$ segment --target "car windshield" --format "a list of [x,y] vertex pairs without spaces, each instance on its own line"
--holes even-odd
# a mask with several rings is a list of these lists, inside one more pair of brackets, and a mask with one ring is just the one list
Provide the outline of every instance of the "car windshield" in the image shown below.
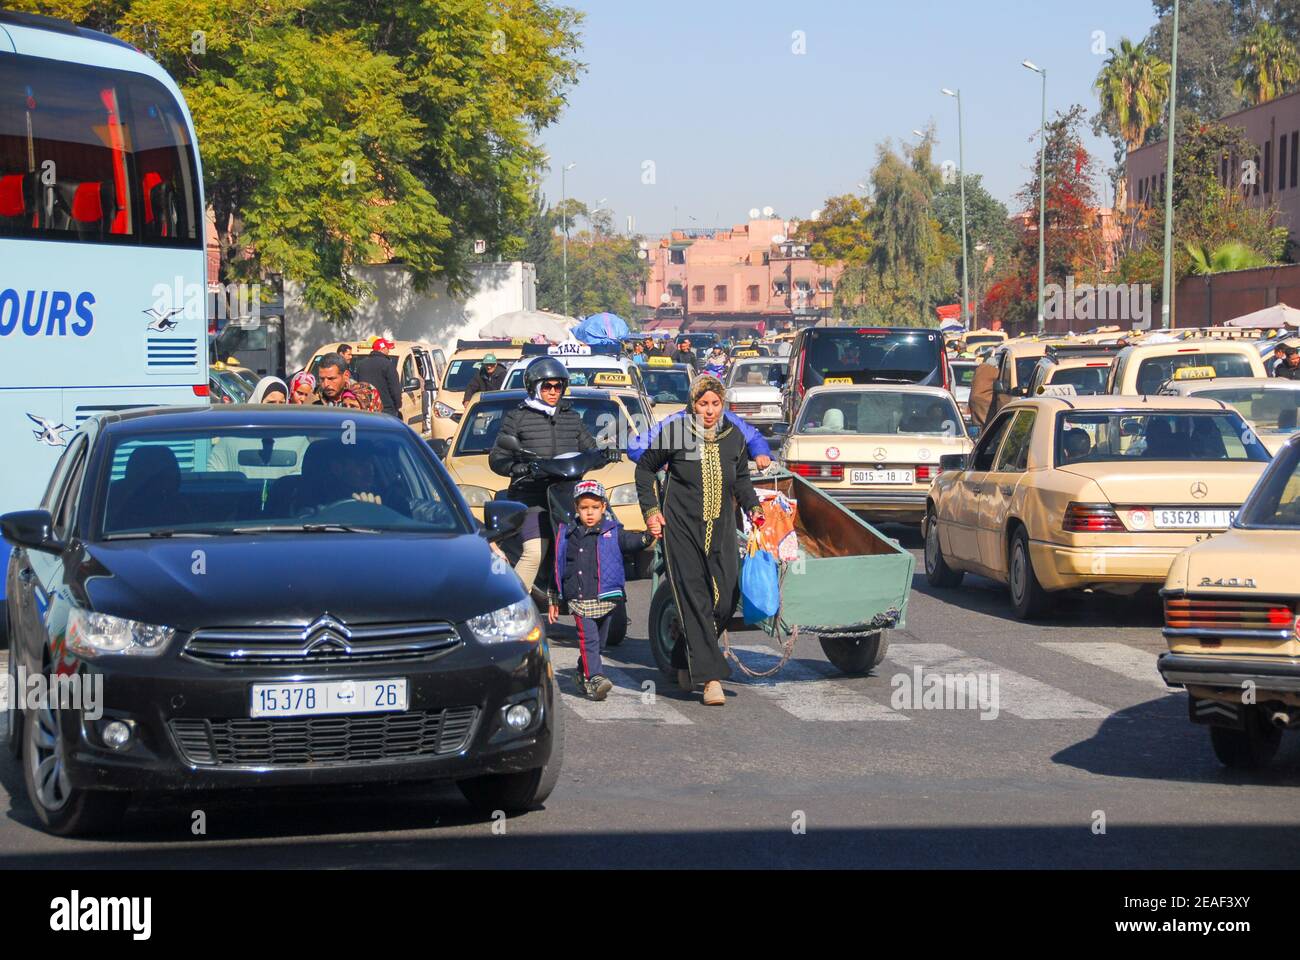
[[442,388],[450,392],[463,392],[467,387],[481,363],[481,359],[477,358],[466,359],[466,358],[452,360],[449,365],[445,374]]
[[733,365],[728,375],[728,386],[781,386],[783,374],[789,364],[785,362],[757,362],[747,361]]
[[1076,395],[1096,395],[1105,393],[1110,371],[1110,365],[1100,365],[1098,366],[1084,366],[1061,369],[1049,373],[1048,383],[1054,386],[1068,385],[1073,387]]
[[[623,373],[622,368],[612,364],[597,366],[578,363],[566,362],[565,366],[569,373],[571,387],[594,386],[594,380],[597,375],[602,373],[611,374]],[[503,385],[502,390],[524,389],[524,381],[525,365],[520,365],[513,368]]]
[[213,371],[212,377],[217,380],[225,394],[229,396],[232,402],[239,403],[246,403],[251,396],[252,391],[244,379],[232,371]]
[[1292,442],[1280,452],[1274,464],[1270,466],[1243,505],[1235,525],[1243,527],[1263,527],[1300,529],[1300,448]]
[[1236,353],[1180,353],[1173,355],[1147,358],[1139,364],[1136,387],[1136,393],[1144,395],[1156,394],[1163,383],[1174,377],[1175,371],[1189,367],[1213,367],[1217,378],[1244,377],[1250,378],[1255,375],[1250,363],[1244,355]]
[[1185,461],[1268,461],[1271,455],[1236,412],[1092,412],[1074,411],[1059,414],[1055,453],[1057,466],[1080,462],[1115,462],[1136,460]]
[[657,403],[685,404],[689,402],[690,374],[684,369],[656,369],[648,366],[643,372],[644,383],[647,394]]
[[882,380],[912,383],[939,381],[943,350],[942,340],[937,331],[902,331],[867,329],[847,330],[814,330],[807,333],[807,356],[803,376],[805,389],[831,382],[865,383]]
[[1041,358],[1036,356],[1020,357],[1015,360],[1016,382],[1016,386],[1025,386],[1030,382],[1037,364]]
[[[626,408],[618,401],[602,396],[588,397],[569,397],[568,401],[581,418],[592,436],[603,446],[617,444],[620,449],[625,449],[626,439],[637,434],[628,420]],[[518,407],[520,400],[507,398],[500,400],[485,400],[474,405],[466,414],[465,421],[458,434],[454,456],[487,454],[494,446],[503,416],[509,411]]]
[[1195,393],[1197,397],[1219,400],[1232,406],[1259,431],[1289,433],[1297,431],[1297,422],[1300,411],[1300,383],[1294,388],[1275,388],[1251,387],[1202,390]]
[[810,397],[801,409],[796,434],[887,434],[955,435],[962,432],[962,419],[952,398],[930,394],[901,391],[868,391],[836,390]]
[[326,528],[437,533],[467,532],[468,528],[426,451],[412,433],[372,430],[364,436],[347,437],[332,423],[309,427],[249,427],[112,435],[101,484],[98,535],[108,539],[148,536],[213,535]]

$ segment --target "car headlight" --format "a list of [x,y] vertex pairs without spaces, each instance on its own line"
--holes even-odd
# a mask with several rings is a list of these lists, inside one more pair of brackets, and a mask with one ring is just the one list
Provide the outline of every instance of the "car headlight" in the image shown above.
[[638,504],[638,497],[635,483],[629,483],[613,487],[609,492],[609,503],[610,507]]
[[76,609],[70,614],[66,629],[67,649],[79,656],[90,657],[114,654],[144,656],[157,656],[163,652],[175,634],[174,628],[143,623],[99,613]]
[[480,486],[470,485],[465,485],[458,488],[471,507],[481,507],[494,498],[494,493],[486,488]]
[[437,415],[442,418],[451,418],[455,415],[456,411],[446,404],[439,401],[435,401],[434,408]]
[[526,597],[500,609],[478,616],[469,618],[467,622],[470,630],[481,643],[495,643],[525,641],[536,642],[541,638],[542,629],[531,597]]
[[781,416],[782,412],[781,404],[763,404],[761,407],[761,415],[766,416]]

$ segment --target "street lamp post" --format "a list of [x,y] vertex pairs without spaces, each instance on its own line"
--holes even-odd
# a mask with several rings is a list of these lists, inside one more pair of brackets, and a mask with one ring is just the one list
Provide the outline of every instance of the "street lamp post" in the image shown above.
[[959,154],[958,173],[960,185],[961,222],[962,244],[962,294],[961,315],[964,329],[970,330],[967,243],[967,218],[964,185],[964,145],[960,89],[954,90],[943,88],[941,92],[945,95],[956,98],[957,103],[959,130]]
[[567,226],[567,189],[566,176],[567,172],[576,166],[576,161],[562,167],[562,218],[563,228],[562,251],[563,299],[565,316],[569,316],[569,304],[567,278],[567,243],[568,239]]
[[1162,289],[1162,328],[1169,328],[1171,324],[1171,310],[1173,298],[1172,273],[1172,237],[1173,215],[1172,198],[1174,183],[1175,119],[1179,16],[1179,2],[1175,0],[1173,13],[1169,105],[1169,117],[1167,137],[1167,154],[1165,196],[1165,211]]
[[1040,219],[1038,235],[1039,247],[1038,303],[1037,312],[1037,333],[1041,335],[1045,328],[1044,306],[1045,286],[1045,158],[1046,146],[1045,129],[1046,107],[1046,83],[1047,71],[1026,59],[1022,65],[1042,76],[1042,109],[1040,123]]

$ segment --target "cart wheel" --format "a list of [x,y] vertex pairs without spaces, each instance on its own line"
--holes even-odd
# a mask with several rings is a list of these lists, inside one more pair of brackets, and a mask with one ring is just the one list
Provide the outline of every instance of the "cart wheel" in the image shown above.
[[883,660],[888,648],[888,641],[883,630],[873,634],[850,636],[819,635],[819,642],[826,657],[837,669],[846,674],[859,674],[867,672],[879,664]]
[[673,625],[678,622],[678,615],[670,582],[665,578],[660,583],[654,594],[650,605],[648,631],[649,644],[656,664],[665,677],[676,679],[676,672],[671,663],[671,653],[674,644],[672,630]]
[[1239,730],[1228,727],[1210,726],[1210,738],[1215,754],[1221,763],[1228,767],[1238,769],[1257,769],[1266,766],[1277,752],[1280,743],[1282,730],[1272,726],[1259,708],[1255,706],[1244,710],[1245,730]]
[[618,602],[611,613],[612,619],[606,646],[611,647],[620,645],[627,636],[628,618],[625,602]]

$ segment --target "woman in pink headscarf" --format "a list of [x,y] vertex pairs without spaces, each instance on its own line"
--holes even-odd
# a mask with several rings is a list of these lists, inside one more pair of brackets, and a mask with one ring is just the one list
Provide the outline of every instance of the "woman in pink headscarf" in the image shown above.
[[291,379],[290,386],[289,404],[304,405],[319,404],[319,399],[316,394],[316,377],[310,373],[305,371],[300,371]]

